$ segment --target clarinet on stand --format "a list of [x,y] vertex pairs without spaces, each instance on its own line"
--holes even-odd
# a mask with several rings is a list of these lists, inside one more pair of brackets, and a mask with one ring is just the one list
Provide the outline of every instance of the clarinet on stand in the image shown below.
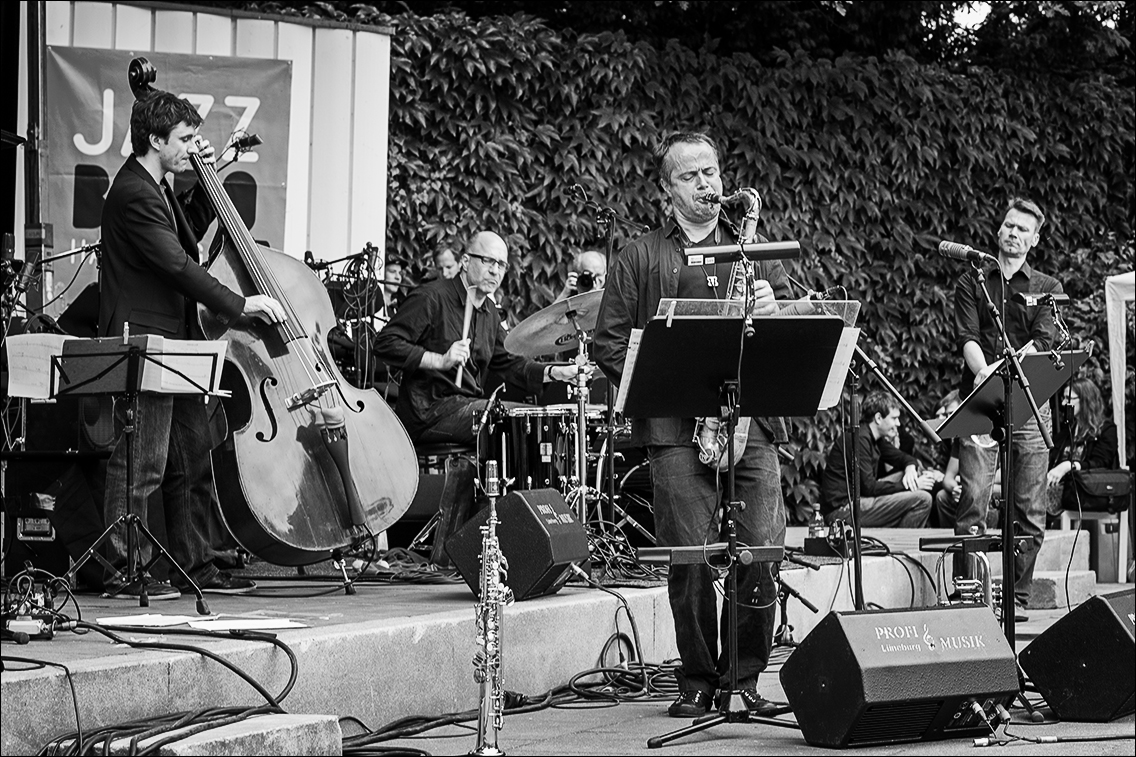
[[486,461],[486,479],[485,492],[489,500],[488,522],[482,527],[483,539],[479,599],[476,609],[476,621],[478,649],[474,659],[474,680],[480,684],[480,697],[477,740],[476,747],[469,753],[476,755],[504,755],[497,742],[497,733],[502,728],[505,704],[502,667],[503,628],[502,607],[513,602],[512,591],[504,583],[508,568],[506,559],[501,552],[496,533],[497,518],[495,504],[499,494],[498,463],[494,460]]

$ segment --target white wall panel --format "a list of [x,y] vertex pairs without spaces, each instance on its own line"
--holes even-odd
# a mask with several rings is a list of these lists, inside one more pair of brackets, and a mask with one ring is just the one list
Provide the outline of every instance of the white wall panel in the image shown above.
[[309,244],[316,257],[326,259],[337,258],[359,251],[351,247],[350,222],[350,200],[352,115],[352,60],[354,51],[353,32],[343,29],[316,28],[315,35],[312,88],[311,182]]
[[297,257],[310,248],[309,237],[310,148],[312,113],[312,61],[314,42],[314,29],[296,24],[280,23],[278,38],[278,54],[281,59],[292,60],[291,106],[292,114],[289,134],[284,249]]
[[76,2],[74,6],[72,44],[76,47],[111,49],[113,45],[114,23],[114,6],[109,4],[88,2]]
[[[72,22],[72,3],[54,1],[46,3],[45,35],[47,44],[53,46],[72,46],[71,34]],[[20,38],[22,48],[26,51],[26,28]],[[21,19],[26,27],[26,13],[21,13]],[[27,9],[27,2],[23,7]],[[23,53],[20,60],[24,59]]]
[[388,124],[389,92],[389,37],[375,35],[361,35],[356,38],[353,96],[354,101],[353,124],[353,140],[351,156],[351,235],[349,243],[352,251],[359,251],[368,241],[380,248],[385,262],[385,213],[378,213],[379,209],[385,209],[387,182],[375,178],[387,176],[387,129],[376,127]]
[[115,25],[114,48],[120,50],[143,52],[153,50],[153,22],[152,13],[149,9],[121,4],[117,4],[115,8]]
[[233,20],[228,17],[199,12],[196,16],[195,45],[195,53],[201,55],[231,56],[233,52]]
[[154,12],[154,50],[160,52],[194,54],[194,35],[195,23],[194,14],[189,12],[159,10]]
[[276,29],[277,25],[274,21],[259,19],[236,19],[236,41],[234,55],[242,57],[250,57],[271,59],[277,57],[276,42]]

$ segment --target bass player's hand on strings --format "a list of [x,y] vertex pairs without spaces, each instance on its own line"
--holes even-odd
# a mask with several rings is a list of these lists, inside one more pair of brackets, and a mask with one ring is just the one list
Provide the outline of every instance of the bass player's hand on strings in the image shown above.
[[251,295],[246,298],[242,315],[255,318],[269,324],[283,323],[287,318],[287,313],[278,300],[266,295]]

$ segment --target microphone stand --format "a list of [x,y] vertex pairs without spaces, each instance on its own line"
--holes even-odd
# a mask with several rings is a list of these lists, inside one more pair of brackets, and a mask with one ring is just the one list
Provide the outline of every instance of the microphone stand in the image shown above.
[[[1038,425],[1047,449],[1052,449],[1053,443],[1049,431],[1042,422],[1039,410],[1016,352],[1010,345],[1002,314],[995,305],[986,285],[986,277],[979,260],[971,262],[990,314],[998,330],[1003,348],[1003,363],[997,370],[1003,382],[1003,404],[993,422],[991,435],[1001,446],[1003,460],[1002,471],[1003,510],[1002,517],[1002,561],[1003,573],[1002,614],[1003,630],[1011,649],[1015,649],[1016,628],[1014,587],[1016,583],[1014,520],[1013,434],[1014,430],[1013,405],[1013,384],[1016,380],[1026,396],[1031,412]],[[1003,280],[1003,296],[1007,284]]]
[[[601,205],[590,199],[581,185],[574,184],[571,190],[573,195],[582,199],[586,208],[595,212],[597,222],[603,231],[605,239],[605,272],[610,273],[613,253],[615,224],[618,222],[631,230],[641,233],[649,232],[649,227],[617,214],[611,207]],[[605,395],[605,401],[608,411],[606,428],[605,465],[605,486],[608,502],[615,508],[614,434],[614,410],[615,394],[612,382],[608,380]],[[602,508],[599,525],[603,526]]]
[[[854,536],[852,545],[854,598],[854,608],[859,611],[866,608],[863,590],[861,536],[862,532],[860,502],[859,453],[857,439],[860,422],[859,411],[859,395],[860,375],[850,367],[848,373],[850,380],[848,402],[843,432],[843,437],[849,488],[850,516]],[[889,381],[876,362],[858,346],[854,345],[855,356],[872,372],[885,388],[918,423],[925,434],[936,444],[942,441],[933,427],[921,417],[894,385]],[[810,291],[790,276],[789,281],[801,290]]]

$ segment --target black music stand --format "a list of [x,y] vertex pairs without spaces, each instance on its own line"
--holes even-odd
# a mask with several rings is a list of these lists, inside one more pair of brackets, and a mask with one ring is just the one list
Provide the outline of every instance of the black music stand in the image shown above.
[[[936,431],[941,438],[989,434],[1001,445],[1003,510],[1002,516],[1002,564],[1003,568],[1002,617],[1003,630],[1012,650],[1015,636],[1014,599],[1015,568],[1013,451],[1012,440],[1016,419],[1038,415],[1037,405],[1047,402],[1088,358],[1084,350],[1056,353],[1030,353],[1017,357],[1009,350],[1002,365],[984,380]],[[1052,446],[1048,430],[1040,426],[1047,445]]]
[[[209,390],[175,367],[161,362],[161,357],[195,357],[213,359],[209,384],[214,385],[220,367],[215,356],[192,353],[163,352],[159,357],[146,352],[147,336],[85,340],[79,349],[69,349],[65,346],[63,356],[52,356],[52,396],[92,395],[101,396],[112,395],[127,402],[125,434],[127,478],[126,512],[107,527],[88,549],[78,559],[63,578],[70,583],[79,569],[92,557],[109,569],[115,569],[97,550],[118,527],[125,526],[127,547],[126,586],[139,584],[139,607],[149,607],[144,576],[159,559],[165,558],[195,594],[197,613],[209,616],[210,611],[200,588],[154,536],[133,509],[134,458],[133,437],[138,395],[143,390],[143,363],[150,363],[170,371],[191,384],[199,394],[209,394]],[[146,565],[140,565],[136,542],[138,531],[150,542],[155,553]]]
[[[844,326],[842,318],[827,315],[744,318],[740,316],[663,316],[652,319],[643,331],[634,364],[623,377],[628,384],[624,413],[631,418],[710,416],[724,415],[727,419],[727,494],[722,525],[726,536],[726,557],[728,564],[725,598],[729,632],[727,651],[730,668],[730,690],[722,701],[718,713],[698,719],[691,725],[648,740],[647,748],[658,748],[673,740],[728,722],[759,722],[775,726],[795,728],[796,724],[750,715],[747,708],[732,709],[739,696],[737,673],[737,566],[739,562],[735,507],[746,505],[735,501],[735,463],[732,439],[739,412],[747,416],[813,415],[817,410]],[[792,359],[770,371],[770,356],[792,355]],[[685,358],[678,362],[673,356],[682,354]]]

